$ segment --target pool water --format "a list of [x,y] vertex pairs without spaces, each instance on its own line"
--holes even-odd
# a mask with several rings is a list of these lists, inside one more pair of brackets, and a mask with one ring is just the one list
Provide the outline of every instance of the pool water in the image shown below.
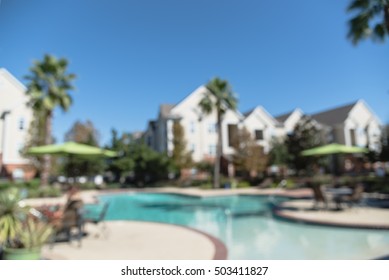
[[102,195],[101,200],[110,204],[106,217],[107,220],[132,220],[151,221],[176,224],[186,226],[203,231],[216,237],[223,241],[228,249],[229,259],[360,259],[371,259],[389,254],[389,231],[379,230],[348,229],[301,224],[278,220],[272,217],[270,201],[278,200],[278,202],[285,199],[263,196],[225,196],[201,198],[170,194],[142,193],[133,194]]

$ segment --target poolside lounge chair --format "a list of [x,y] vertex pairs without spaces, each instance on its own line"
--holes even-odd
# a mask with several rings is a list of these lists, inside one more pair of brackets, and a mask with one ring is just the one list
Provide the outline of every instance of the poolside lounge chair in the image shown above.
[[335,198],[334,201],[336,203],[336,207],[339,211],[340,210],[342,209],[342,205],[345,204],[350,207],[358,205],[361,202],[364,189],[364,188],[363,184],[359,183],[353,189],[353,191],[351,195],[342,196],[338,197]]
[[106,229],[106,225],[104,221],[105,219],[105,217],[109,207],[109,203],[104,203],[100,210],[100,211],[95,212],[88,211],[86,210],[84,214],[84,225],[87,223],[91,223],[97,226],[101,225],[101,234],[102,232],[103,234]]
[[[52,244],[59,239],[63,235],[65,235],[67,241],[71,242],[74,236],[75,236],[79,243],[79,246],[81,246],[81,241],[83,234],[83,222],[84,224],[83,217],[83,202],[80,200],[73,200],[68,203],[64,209],[62,217],[58,220],[53,223],[55,233]],[[76,235],[71,234],[73,229],[76,229]]]

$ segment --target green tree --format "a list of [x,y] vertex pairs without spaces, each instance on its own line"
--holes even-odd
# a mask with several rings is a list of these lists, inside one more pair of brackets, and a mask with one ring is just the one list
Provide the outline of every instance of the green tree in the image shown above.
[[386,125],[383,131],[381,138],[381,151],[379,155],[380,160],[385,162],[389,161],[389,125]]
[[294,133],[289,134],[285,142],[288,149],[289,159],[289,163],[291,167],[298,171],[306,170],[310,164],[314,163],[315,159],[312,157],[305,157],[301,155],[302,151],[307,149],[321,145],[322,141],[322,135],[315,122],[311,117],[307,116],[303,116],[297,124],[293,132]]
[[349,26],[348,37],[354,44],[358,44],[362,40],[368,38],[377,41],[383,41],[385,37],[389,35],[389,0],[352,0],[348,7],[348,11],[356,14],[349,20]]
[[65,135],[65,141],[72,141],[93,146],[99,146],[99,141],[100,135],[98,131],[90,120],[85,121],[87,122],[76,121],[71,128]]
[[[27,89],[27,94],[30,98],[30,105],[39,117],[39,122],[45,122],[41,125],[44,127],[42,136],[44,140],[44,144],[48,145],[52,143],[52,120],[54,110],[59,107],[64,111],[68,110],[72,103],[72,99],[69,92],[74,89],[72,82],[75,78],[75,75],[67,73],[68,61],[63,58],[57,59],[56,57],[49,55],[45,55],[42,61],[35,61],[33,66],[30,69],[30,74],[26,76],[28,82]],[[48,180],[50,167],[50,156],[44,156],[41,172],[41,183],[44,187],[48,184]]]
[[[103,171],[104,167],[104,158],[94,158],[68,157],[64,165],[64,169],[68,176],[74,177],[81,176],[90,176],[94,175],[99,174]],[[85,121],[87,122],[76,121],[71,128],[65,135],[65,141],[71,141],[92,146],[99,147],[99,133],[90,120]]]
[[168,179],[170,173],[175,173],[176,171],[172,160],[165,154],[157,152],[153,150],[143,143],[135,143],[132,147],[132,156],[135,163],[134,167],[134,171],[135,181],[138,186],[143,186],[147,184],[162,180]]
[[233,147],[235,152],[233,156],[233,161],[237,171],[250,180],[255,178],[266,169],[268,158],[265,154],[262,146],[258,145],[247,129],[239,129],[237,134],[233,140]]
[[116,159],[112,160],[108,167],[108,171],[111,171],[114,175],[116,180],[123,181],[127,177],[132,178],[132,182],[139,186],[143,186],[154,182],[168,178],[169,173],[175,173],[176,171],[175,167],[171,158],[164,154],[154,151],[142,142],[134,138],[133,134],[129,133],[123,133],[120,135],[116,130],[112,130],[111,144],[108,148],[117,151],[119,155]]
[[202,112],[208,115],[215,111],[216,112],[217,120],[216,126],[218,135],[216,154],[214,169],[214,183],[213,181],[214,188],[220,187],[220,168],[221,158],[223,153],[222,146],[222,139],[223,134],[222,129],[222,121],[223,117],[227,110],[235,110],[237,107],[237,99],[231,88],[230,84],[226,80],[222,80],[219,78],[214,78],[206,85],[207,91],[205,95],[201,101],[200,100],[199,106]]
[[[33,147],[40,146],[45,144],[45,116],[42,111],[33,110],[33,118],[29,127],[29,135],[26,146],[24,147],[23,151],[26,152],[28,148]],[[29,155],[30,160],[37,170],[41,170],[41,169],[43,165],[43,158],[40,156],[33,156]],[[52,139],[51,143],[55,143],[54,139]],[[52,172],[53,171],[51,167],[50,172]]]
[[135,144],[135,142],[130,133],[122,133],[120,136],[116,129],[111,129],[111,142],[108,148],[117,151],[119,156],[115,159],[111,161],[107,169],[108,171],[112,172],[115,181],[120,181],[124,176],[129,175],[134,171],[135,163],[134,159],[132,155],[132,151]]
[[172,153],[172,159],[174,163],[179,169],[191,167],[193,163],[191,153],[186,150],[187,144],[185,140],[185,134],[183,126],[182,126],[178,120],[173,122],[173,143],[174,147]]
[[271,165],[275,165],[279,167],[280,168],[280,172],[282,176],[285,176],[289,161],[290,161],[290,156],[288,148],[284,140],[280,140],[276,138],[272,139],[271,148],[269,155],[269,162]]

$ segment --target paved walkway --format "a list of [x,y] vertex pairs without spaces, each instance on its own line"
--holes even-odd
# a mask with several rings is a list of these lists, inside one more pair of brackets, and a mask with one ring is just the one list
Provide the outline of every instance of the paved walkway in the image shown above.
[[94,260],[118,260],[122,259],[145,260],[155,259],[162,260],[172,260],[176,259],[189,260],[200,260],[223,259],[227,258],[227,253],[224,245],[211,237],[197,231],[179,226],[157,223],[126,221],[112,221],[106,223],[106,229],[103,231],[94,225],[87,225],[86,231],[89,234],[83,238],[82,243],[80,248],[77,241],[58,243],[57,242],[51,250],[47,245],[44,249],[43,254],[44,258],[51,259]]

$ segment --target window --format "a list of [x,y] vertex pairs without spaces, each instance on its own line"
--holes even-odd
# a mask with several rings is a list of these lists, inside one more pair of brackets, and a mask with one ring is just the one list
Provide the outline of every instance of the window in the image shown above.
[[233,145],[236,140],[238,133],[238,129],[237,125],[233,124],[229,124],[228,127],[228,144],[231,148]]
[[209,155],[214,156],[216,156],[217,145],[209,145]]
[[216,133],[217,131],[217,125],[214,123],[209,123],[208,130],[209,133]]
[[192,121],[190,123],[190,132],[193,133],[195,132],[195,123],[196,122]]
[[17,145],[17,149],[20,154],[23,152],[24,147],[24,143],[23,142],[19,142]]
[[192,143],[191,146],[191,152],[194,153],[195,151],[195,144]]
[[255,139],[258,140],[264,140],[263,130],[255,130]]
[[24,118],[20,118],[19,121],[19,128],[20,130],[24,130]]
[[351,144],[352,146],[356,146],[356,133],[355,129],[350,129],[350,136]]

